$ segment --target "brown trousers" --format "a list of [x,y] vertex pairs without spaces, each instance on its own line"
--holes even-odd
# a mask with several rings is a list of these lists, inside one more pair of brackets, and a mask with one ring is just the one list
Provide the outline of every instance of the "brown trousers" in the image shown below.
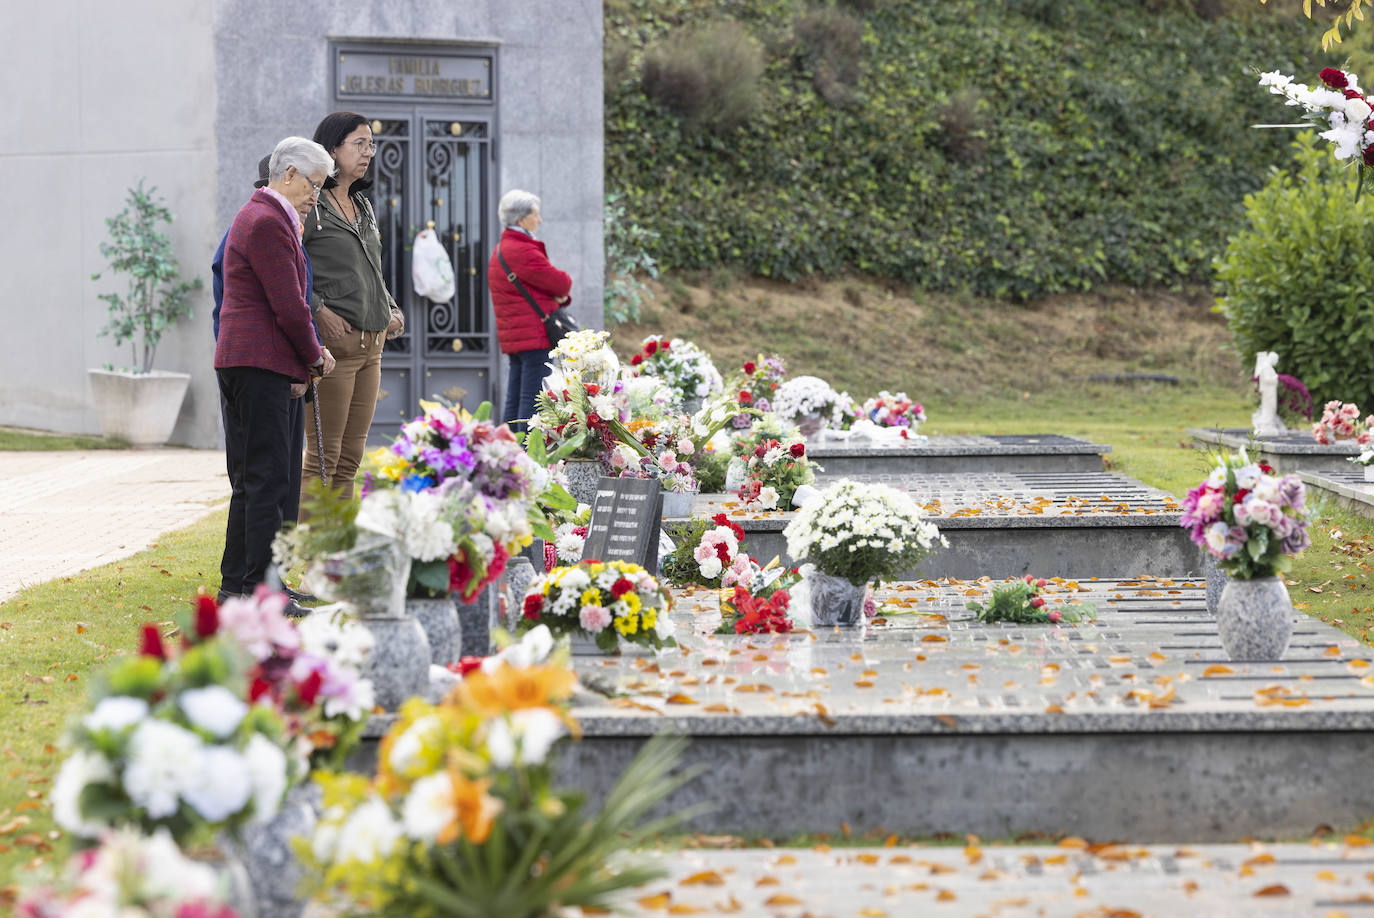
[[[331,486],[349,498],[353,497],[356,476],[363,456],[380,386],[380,364],[385,336],[384,332],[362,332],[355,330],[340,338],[323,341],[336,361],[334,372],[318,381],[318,398],[325,454],[325,467]],[[307,484],[320,480],[320,459],[311,416],[306,419],[306,446],[302,479],[302,497]]]

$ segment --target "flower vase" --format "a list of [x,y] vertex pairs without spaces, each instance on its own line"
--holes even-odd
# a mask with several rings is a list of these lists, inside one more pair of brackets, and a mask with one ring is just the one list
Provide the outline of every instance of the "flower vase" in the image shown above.
[[1206,583],[1205,592],[1206,611],[1215,617],[1217,613],[1218,603],[1222,592],[1229,579],[1216,560],[1209,552],[1203,551],[1203,565]]
[[570,652],[573,656],[612,656],[620,654],[619,645],[613,651],[606,651],[600,648],[593,637],[580,631],[568,634],[568,644]]
[[496,620],[497,610],[497,599],[495,591],[490,584],[478,592],[471,602],[462,602],[460,594],[455,594],[461,637],[461,656],[484,657],[490,655],[492,647],[491,631],[494,625],[499,624]]
[[663,490],[662,518],[666,519],[679,519],[690,518],[695,501],[698,494],[697,490],[679,492]]
[[306,908],[307,900],[297,898],[296,892],[302,876],[302,868],[292,848],[292,838],[311,838],[318,818],[314,798],[318,796],[318,785],[306,784],[295,787],[288,791],[277,814],[264,823],[250,823],[241,832],[239,841],[228,843],[228,849],[243,863],[250,881],[258,918],[299,918]]
[[1362,466],[1363,472],[1363,480],[1367,482],[1374,482],[1374,464]]
[[825,427],[825,420],[819,413],[808,413],[797,418],[796,423],[802,436],[810,443],[817,443],[823,439]]
[[817,571],[808,575],[813,628],[837,626],[844,627],[855,627],[863,624],[865,620],[863,610],[867,584],[854,584],[845,578],[824,574]]
[[739,457],[732,457],[727,465],[724,488],[726,493],[735,493],[747,478],[747,464]]
[[412,561],[403,546],[397,541],[381,537],[360,536],[358,543],[353,548],[328,554],[313,560],[308,566],[303,586],[305,590],[329,602],[343,602],[360,616],[399,616],[404,614],[406,588]]
[[429,683],[431,652],[425,631],[417,619],[407,615],[391,616],[364,616],[359,620],[372,634],[375,644],[362,669],[362,676],[372,681],[376,704],[388,711],[395,711],[407,698],[423,694]]
[[595,459],[569,459],[565,461],[564,469],[568,482],[568,490],[571,495],[580,504],[591,506],[594,502],[599,481],[603,474],[603,468],[601,462]]
[[521,617],[524,598],[529,587],[536,577],[534,566],[528,558],[521,555],[510,558],[501,580],[504,589],[508,591],[509,601],[503,621],[506,629],[514,632]]
[[443,666],[458,662],[462,643],[460,622],[456,606],[450,595],[438,598],[406,598],[406,612],[420,623],[430,647],[431,663]]
[[1218,602],[1217,617],[1218,630],[1224,650],[1232,660],[1280,660],[1288,645],[1292,631],[1293,608],[1285,585],[1278,576],[1268,576],[1248,580],[1228,579]]

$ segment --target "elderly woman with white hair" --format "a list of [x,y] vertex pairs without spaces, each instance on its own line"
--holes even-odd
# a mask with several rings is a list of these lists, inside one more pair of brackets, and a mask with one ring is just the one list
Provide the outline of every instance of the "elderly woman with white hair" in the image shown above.
[[542,221],[539,197],[519,189],[508,191],[499,202],[498,215],[504,228],[501,238],[490,259],[488,279],[495,314],[497,335],[502,352],[508,355],[509,368],[502,419],[518,432],[526,426],[510,422],[527,420],[533,414],[535,398],[543,381],[551,344],[542,318],[569,302],[572,283],[570,275],[554,267],[548,259],[544,243],[534,237]]
[[[282,509],[292,478],[287,469],[293,455],[288,407],[293,394],[313,376],[327,375],[333,368],[333,356],[318,343],[311,319],[306,263],[301,241],[303,215],[317,202],[323,182],[335,169],[331,156],[319,145],[302,137],[288,137],[278,144],[270,157],[267,186],[257,189],[236,216],[226,237],[223,267],[224,290],[214,362],[224,407],[226,462],[232,491],[221,570],[221,597],[250,593],[267,578],[273,539],[283,523]],[[305,610],[293,603],[289,611],[302,614]]]

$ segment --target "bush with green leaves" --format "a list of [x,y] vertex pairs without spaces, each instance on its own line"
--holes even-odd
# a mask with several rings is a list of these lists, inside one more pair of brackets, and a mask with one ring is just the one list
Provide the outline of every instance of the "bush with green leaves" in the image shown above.
[[657,239],[657,233],[640,225],[628,216],[620,195],[613,193],[606,196],[604,215],[605,280],[604,299],[604,317],[611,323],[635,322],[639,320],[642,307],[653,298],[652,292],[641,278],[646,275],[654,279],[658,276],[657,263],[647,250]]
[[759,79],[765,66],[760,42],[732,21],[710,21],[672,31],[645,51],[642,73],[643,91],[679,116],[690,133],[729,133],[749,121],[759,109]]
[[1333,160],[1328,144],[1307,131],[1293,143],[1296,172],[1276,171],[1262,190],[1245,198],[1246,225],[1231,238],[1224,254],[1217,262],[1217,310],[1225,314],[1239,350],[1251,361],[1258,351],[1278,351],[1280,370],[1302,380],[1317,405],[1336,398],[1374,409],[1374,227],[1374,201],[1355,199],[1355,171]]
[[[1258,87],[1248,68],[1279,69],[1314,80],[1324,65],[1312,24],[1296,13],[1252,6],[1209,21],[1185,5],[1103,4],[1089,0],[1033,0],[990,5],[973,0],[889,0],[855,12],[864,19],[851,104],[834,105],[815,86],[813,67],[798,65],[796,30],[816,0],[758,0],[728,5],[735,34],[751,36],[766,50],[756,111],[728,136],[697,131],[676,115],[671,102],[627,78],[605,86],[607,190],[621,194],[630,219],[659,235],[647,249],[663,270],[717,271],[722,265],[781,280],[854,272],[920,284],[924,288],[1023,298],[1116,282],[1140,286],[1210,281],[1212,262],[1241,223],[1243,195],[1260,189],[1271,164],[1287,167],[1286,133],[1249,127],[1286,117],[1282,103]],[[701,27],[721,16],[720,0],[619,0],[606,6],[606,37],[619,55],[648,60],[671,35]]]
[[[173,214],[156,194],[156,188],[145,188],[143,179],[129,190],[125,208],[115,216],[106,220],[110,238],[98,247],[114,273],[128,276],[128,286],[126,294],[114,292],[98,296],[108,304],[109,322],[99,335],[112,337],[119,346],[129,342],[132,350],[134,372],[146,373],[151,370],[155,352],[165,330],[191,313],[190,294],[203,286],[200,278],[182,281],[169,236],[158,229],[159,224],[173,222]],[[100,280],[102,273],[93,273],[92,280]]]

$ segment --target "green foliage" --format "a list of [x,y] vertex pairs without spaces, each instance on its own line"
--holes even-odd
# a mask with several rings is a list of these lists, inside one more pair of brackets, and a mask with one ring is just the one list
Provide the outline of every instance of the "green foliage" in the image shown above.
[[1333,159],[1328,145],[1309,132],[1293,143],[1296,174],[1275,171],[1263,190],[1245,198],[1246,227],[1234,236],[1217,264],[1218,311],[1225,313],[1241,353],[1252,360],[1256,352],[1274,350],[1280,354],[1279,369],[1304,381],[1317,405],[1334,398],[1374,409],[1374,260],[1369,257],[1370,240],[1374,238],[1374,214],[1369,201],[1355,201],[1354,173]]
[[[131,343],[134,371],[145,373],[151,370],[156,349],[165,330],[182,318],[191,315],[190,294],[203,286],[199,277],[189,281],[181,280],[169,237],[157,229],[159,224],[173,222],[172,213],[156,195],[156,188],[145,188],[141,179],[137,186],[129,190],[126,206],[119,214],[106,220],[111,240],[101,243],[99,249],[115,274],[128,274],[128,293],[105,293],[98,297],[108,303],[109,322],[99,335],[113,337],[117,344]],[[92,279],[99,279],[102,273],[94,273]]]
[[676,29],[650,47],[644,56],[642,71],[643,92],[679,116],[688,133],[725,135],[734,131],[755,116],[760,104],[759,79],[765,67],[760,43],[734,21],[713,21]]
[[[990,11],[978,0],[890,0],[862,13],[864,23],[851,104],[835,106],[815,87],[813,70],[799,65],[795,29],[811,8],[805,0],[728,3],[735,33],[753,35],[767,51],[756,113],[729,137],[696,132],[665,102],[628,78],[606,85],[606,187],[621,196],[633,221],[659,235],[647,249],[663,269],[716,270],[722,265],[781,280],[856,272],[917,283],[930,290],[963,290],[1005,298],[1084,290],[1111,280],[1141,286],[1210,280],[1212,262],[1239,224],[1242,198],[1260,187],[1269,165],[1286,161],[1284,132],[1252,130],[1249,124],[1283,119],[1283,106],[1258,86],[1249,68],[1280,69],[1313,79],[1322,65],[1310,22],[1267,16],[1203,20],[1185,5],[1152,12],[1139,3],[1106,5],[1086,0],[1025,0]],[[645,58],[670,35],[711,22],[727,6],[719,0],[622,0],[607,5],[606,38],[631,59]]]
[[[674,544],[674,550],[661,560],[660,568],[663,579],[675,586],[704,583],[700,568],[693,554],[707,531],[714,528],[714,524],[706,518],[695,518],[688,521],[664,524],[664,529]],[[717,577],[715,585],[720,584]]]
[[632,220],[627,213],[620,195],[613,193],[606,196],[604,219],[604,237],[606,272],[604,295],[604,313],[606,320],[612,323],[633,322],[640,320],[642,306],[654,297],[640,275],[657,278],[657,263],[647,250],[657,241],[658,234]]
[[693,467],[697,477],[700,493],[724,493],[728,465],[731,457],[726,452],[700,451],[691,456]]
[[1097,618],[1095,606],[1087,603],[1076,603],[1051,609],[1040,595],[1040,586],[1024,579],[995,587],[990,601],[986,604],[970,602],[965,606],[975,613],[976,620],[987,623],[1002,622],[1021,624],[1047,624],[1061,621],[1074,623]]

